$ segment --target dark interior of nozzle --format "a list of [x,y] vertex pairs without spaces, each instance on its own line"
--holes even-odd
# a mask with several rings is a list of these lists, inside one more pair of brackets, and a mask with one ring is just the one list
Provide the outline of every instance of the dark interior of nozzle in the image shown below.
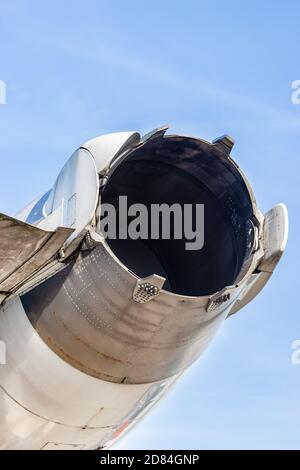
[[[252,205],[243,179],[233,163],[217,146],[197,139],[169,136],[150,141],[135,150],[117,167],[108,180],[102,195],[102,202],[114,205],[118,215],[119,205],[119,196],[127,196],[128,206],[136,203],[143,204],[150,210],[151,204],[189,204],[195,209],[195,204],[204,204],[204,244],[201,250],[186,250],[187,238],[177,239],[141,239],[107,239],[108,244],[117,257],[133,272],[142,278],[155,273],[166,278],[165,289],[177,294],[192,296],[200,296],[212,294],[235,282],[251,250]],[[171,236],[175,220],[171,217]],[[197,226],[194,212],[193,227]],[[133,219],[129,217],[128,224]]]

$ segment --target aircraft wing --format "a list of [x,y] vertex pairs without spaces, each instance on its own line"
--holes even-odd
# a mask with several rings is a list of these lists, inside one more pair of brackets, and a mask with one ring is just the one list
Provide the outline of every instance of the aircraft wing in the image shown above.
[[73,231],[73,229],[62,227],[57,228],[55,231],[46,231],[4,214],[0,214],[0,291],[4,297],[29,278],[42,267],[55,258],[56,254],[62,247],[64,243]]

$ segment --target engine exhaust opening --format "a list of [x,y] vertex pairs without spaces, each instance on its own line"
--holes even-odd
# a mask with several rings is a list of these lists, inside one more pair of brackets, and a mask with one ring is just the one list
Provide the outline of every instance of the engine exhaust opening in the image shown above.
[[216,146],[198,139],[176,136],[166,136],[162,138],[150,140],[130,153],[111,173],[101,195],[101,203],[113,204],[119,218],[119,196],[127,196],[128,206],[139,203],[147,207],[151,214],[151,204],[181,204],[204,205],[204,246],[198,250],[186,250],[186,244],[189,240],[184,236],[180,239],[134,239],[107,238],[107,242],[112,251],[128,269],[141,278],[155,273],[166,278],[165,289],[177,294],[188,296],[198,296],[211,295],[229,285],[234,284],[251,253],[253,233],[253,209],[249,193],[243,178],[232,161]]

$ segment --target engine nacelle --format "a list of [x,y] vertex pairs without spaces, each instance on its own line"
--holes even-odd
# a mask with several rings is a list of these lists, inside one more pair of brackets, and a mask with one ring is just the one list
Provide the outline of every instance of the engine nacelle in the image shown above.
[[[22,296],[21,300],[29,320],[48,346],[65,361],[85,373],[106,381],[122,383],[150,383],[174,376],[184,370],[202,354],[224,320],[252,299],[269,279],[284,249],[287,235],[287,218],[285,206],[279,205],[264,217],[258,209],[249,182],[229,155],[234,142],[227,135],[211,143],[196,138],[165,135],[166,128],[162,128],[143,138],[136,133],[100,137],[83,145],[79,152],[86,152],[93,159],[99,178],[99,198],[97,211],[83,222],[88,232],[83,242],[65,261],[65,268]],[[134,239],[127,236],[105,237],[101,225],[101,206],[109,204],[114,208],[119,222],[123,216],[119,203],[120,197],[126,197],[128,206],[143,205],[150,215],[147,223],[151,224],[151,207],[165,205],[172,207],[175,203],[184,210],[187,205],[194,207],[200,204],[204,207],[203,243],[199,249],[186,249],[191,240],[183,233],[182,237],[142,237]],[[74,177],[79,191],[94,195],[95,189],[82,187],[77,173]],[[76,204],[72,209],[72,227],[78,232],[77,224],[83,220],[81,216],[76,217]],[[59,183],[51,193],[52,203],[59,200],[55,194]],[[174,228],[174,219],[170,217],[170,227]],[[63,183],[60,187],[62,200],[64,192]],[[50,208],[49,200],[44,202],[46,208]],[[48,224],[46,218],[38,224]],[[70,188],[70,177],[65,176]]]

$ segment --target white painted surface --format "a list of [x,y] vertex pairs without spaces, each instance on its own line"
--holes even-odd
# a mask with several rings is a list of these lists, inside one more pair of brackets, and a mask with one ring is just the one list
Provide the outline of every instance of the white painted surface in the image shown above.
[[272,273],[279,261],[286,247],[288,235],[288,214],[286,206],[283,204],[278,204],[265,214],[263,233],[264,257],[262,263],[260,263],[259,268],[262,271],[268,272]]
[[[62,226],[73,228],[76,230],[68,241],[77,237],[91,222],[94,216],[98,200],[99,188],[99,180],[94,160],[89,152],[83,149],[78,149],[69,159],[61,171],[45,205],[45,213],[49,218],[47,224],[47,218],[37,225],[44,228],[46,223],[48,230],[54,230],[57,223]],[[51,218],[51,214],[55,214],[55,217]]]
[[139,143],[141,138],[140,134],[137,132],[122,132],[118,133],[114,133],[100,136],[85,143],[81,147],[88,150],[92,155],[95,161],[96,167],[98,173],[103,173],[113,161],[114,157],[122,152],[127,150],[131,148]]
[[25,222],[28,216],[35,205],[41,198],[43,196],[40,196],[34,199],[34,200],[19,211],[17,213],[15,216],[15,218],[16,218],[24,222]]

